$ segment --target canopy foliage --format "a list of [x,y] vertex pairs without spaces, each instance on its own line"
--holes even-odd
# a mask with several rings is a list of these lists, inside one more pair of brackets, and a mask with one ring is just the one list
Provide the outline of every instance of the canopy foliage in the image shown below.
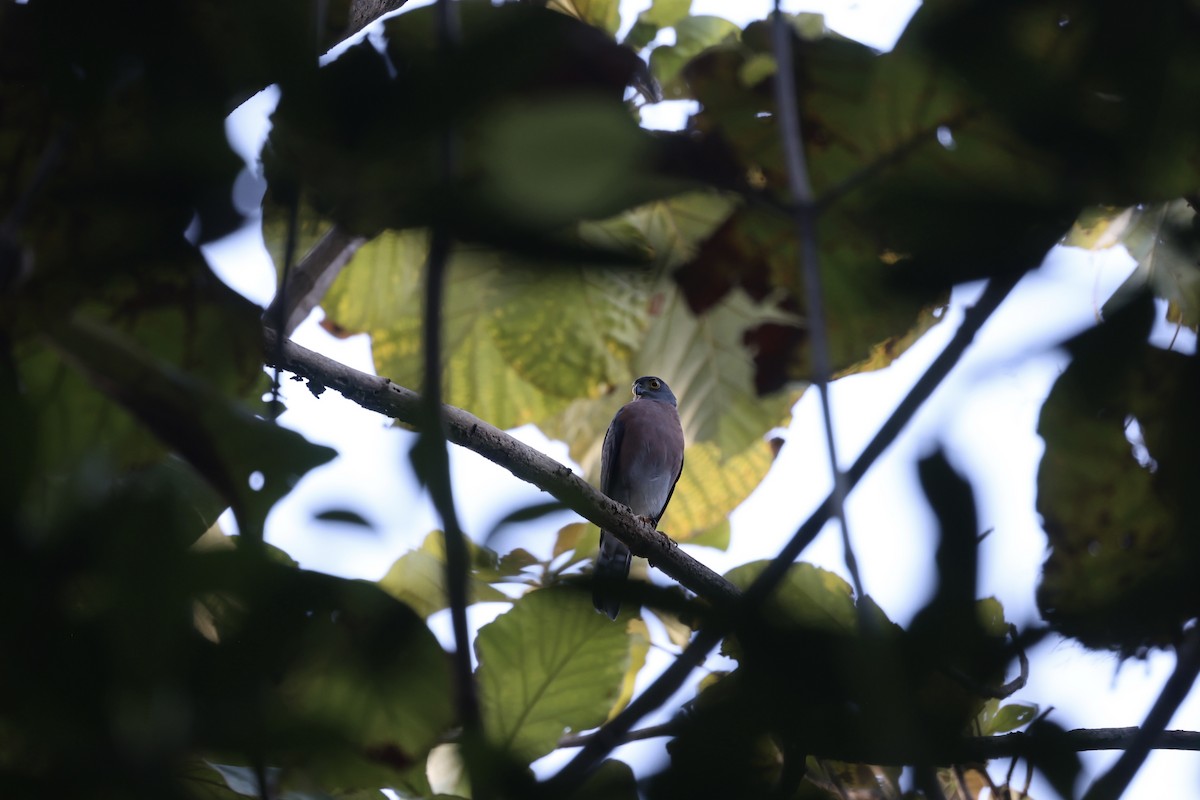
[[[470,547],[469,600],[512,602],[474,641],[482,731],[463,731],[451,661],[425,623],[446,601],[447,540],[436,531],[375,584],[307,572],[262,540],[267,512],[308,472],[336,455],[271,421],[262,310],[224,286],[199,251],[247,222],[231,191],[242,165],[226,143],[225,115],[259,88],[281,91],[263,158],[263,233],[282,278],[332,229],[365,242],[319,300],[331,332],[370,334],[377,374],[418,390],[424,376],[424,279],[432,232],[451,240],[438,367],[445,401],[501,428],[536,423],[595,480],[604,429],[634,376],[670,375],[687,437],[686,469],[662,528],[677,540],[726,546],[730,514],[764,478],[775,455],[768,436],[814,377],[812,303],[823,303],[835,375],[884,368],[937,321],[950,287],[973,279],[1015,280],[1057,244],[1128,248],[1140,266],[1104,310],[1105,323],[1066,344],[1075,359],[1048,397],[1039,425],[1047,448],[1036,480],[1050,549],[1037,595],[1049,630],[1125,655],[1178,644],[1199,611],[1197,360],[1146,344],[1152,314],[1194,330],[1200,322],[1200,12],[1192,2],[925,2],[892,52],[881,54],[829,31],[816,15],[788,17],[794,60],[777,63],[768,20],[745,26],[691,13],[688,0],[654,0],[620,42],[617,0],[458,4],[462,38],[447,48],[430,7],[396,15],[322,67],[316,56],[346,35],[371,3],[222,0],[191,4],[39,0],[0,4],[0,393],[0,581],[10,602],[0,619],[0,784],[3,797],[334,798],[465,796],[637,796],[633,772],[614,759],[589,765],[586,783],[538,782],[528,765],[627,707],[650,642],[644,616],[659,619],[677,644],[716,624],[738,669],[709,679],[668,731],[670,764],[639,784],[646,797],[889,795],[902,765],[915,765],[923,792],[973,798],[985,784],[973,742],[1031,723],[1033,707],[996,699],[1024,644],[1047,630],[1011,632],[997,603],[974,593],[976,521],[969,487],[939,457],[922,464],[922,484],[940,524],[939,590],[907,630],[835,575],[796,563],[763,606],[730,616],[685,591],[651,592],[613,625],[583,599],[595,528],[564,527],[549,558]],[[816,220],[822,298],[806,297],[774,90],[781,70],[792,70]],[[1079,765],[1052,722],[1037,721],[1021,754],[1070,796]],[[683,132],[640,128],[636,106],[657,96],[698,101]],[[233,508],[241,535],[227,538],[212,526],[223,509]],[[749,563],[727,577],[745,589],[765,566]],[[1148,458],[1129,446],[1129,421],[1136,420]]]

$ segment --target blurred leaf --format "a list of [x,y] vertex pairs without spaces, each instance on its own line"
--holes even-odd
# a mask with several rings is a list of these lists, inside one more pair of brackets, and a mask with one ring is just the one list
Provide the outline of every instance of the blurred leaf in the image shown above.
[[314,519],[326,522],[333,522],[357,526],[370,529],[373,528],[370,522],[357,512],[347,509],[329,509],[315,514]]
[[[484,543],[489,543],[503,528],[513,525],[536,521],[553,514],[568,510],[568,507],[558,500],[549,501],[533,504],[510,512],[497,521],[483,538]],[[522,550],[508,555],[514,555]]]
[[258,418],[216,393],[211,386],[156,359],[110,328],[90,319],[79,318],[56,326],[50,334],[56,347],[95,385],[119,403],[166,444],[176,450],[231,503],[247,533],[256,527],[260,530],[268,511],[307,470],[333,459],[333,450],[309,443],[299,435]]
[[[535,239],[562,224],[587,216],[609,216],[637,203],[687,188],[689,181],[672,177],[672,164],[659,158],[673,148],[636,126],[621,98],[624,90],[644,68],[634,52],[615,43],[610,35],[572,17],[529,4],[495,6],[485,2],[460,3],[462,38],[451,60],[437,48],[434,10],[422,7],[386,20],[387,55],[364,42],[349,48],[305,83],[284,86],[263,160],[272,200],[284,204],[300,199],[356,235],[372,236],[384,229],[441,225],[460,239],[498,243]],[[437,156],[441,133],[449,126],[459,133],[457,170],[445,181]],[[593,23],[597,12],[616,22],[616,2],[590,2],[585,9],[577,2],[571,8]]]
[[[380,588],[413,609],[423,618],[448,607],[445,579],[446,565],[444,534],[439,530],[427,535],[421,547],[406,553],[396,560],[379,583]],[[488,584],[492,576],[480,571],[493,572],[498,560],[493,552],[468,541],[471,554],[472,566],[468,582],[468,602],[509,602],[508,597]]]
[[[258,403],[266,383],[262,371],[260,310],[225,286],[209,271],[194,251],[123,274],[115,272],[103,280],[98,274],[90,299],[81,303],[78,315],[108,329],[147,358],[169,366],[190,380],[203,382],[209,392]],[[56,504],[55,495],[65,476],[89,462],[105,461],[122,469],[147,468],[161,463],[171,444],[154,435],[139,418],[95,382],[96,376],[110,368],[99,361],[81,373],[76,367],[83,363],[50,346],[45,338],[18,338],[12,347],[19,384],[32,421],[31,440],[26,466],[49,510]],[[22,303],[22,314],[36,330],[53,328],[70,315],[64,306],[42,314],[38,301]]]
[[610,758],[601,762],[574,796],[582,800],[636,800],[639,796],[637,780],[632,768],[624,762]]
[[311,649],[294,665],[283,682],[282,691],[308,719],[340,732],[355,749],[344,752],[334,748],[310,756],[302,770],[320,779],[323,784],[348,789],[366,789],[394,783],[400,773],[415,773],[424,782],[424,758],[452,721],[449,661],[433,635],[411,609],[394,601],[369,583],[346,581],[340,613],[314,615],[304,636]]
[[599,529],[590,523],[572,523],[561,528],[557,535],[551,557],[556,558],[564,553],[574,550],[588,531],[595,532]]
[[657,35],[660,29],[671,27],[689,15],[692,0],[652,0],[649,7],[641,12],[622,43],[638,51],[648,45]]
[[1057,630],[1075,637],[1089,647],[1115,649],[1127,653],[1177,640],[1182,624],[1200,610],[1200,597],[1191,576],[1200,564],[1200,542],[1186,532],[1197,511],[1193,487],[1197,478],[1193,454],[1200,445],[1200,433],[1190,399],[1200,393],[1200,376],[1192,358],[1144,344],[1153,306],[1145,295],[1068,345],[1075,358],[1056,382],[1042,410],[1038,430],[1047,446],[1039,468],[1037,505],[1051,546],[1038,591],[1039,608]]
[[513,223],[534,228],[563,226],[577,220],[607,217],[637,204],[688,189],[685,184],[653,176],[654,142],[621,105],[585,98],[509,105],[489,118],[480,146],[481,193],[484,201]]
[[1195,330],[1200,324],[1200,226],[1195,209],[1190,202],[1181,199],[1144,208],[1128,209],[1132,216],[1121,231],[1114,230],[1120,223],[1121,215],[1115,220],[1112,235],[1119,235],[1119,240],[1138,263],[1138,267],[1105,304],[1101,312],[1106,317],[1147,288],[1156,296],[1168,300],[1167,320]]
[[481,629],[474,646],[480,663],[477,673],[485,730],[494,745],[526,763],[550,752],[565,733],[587,729],[603,722],[620,692],[623,677],[630,662],[631,641],[623,627],[594,612],[590,598],[575,589],[543,589],[529,593],[515,603],[512,609]]
[[[844,634],[856,630],[858,623],[852,587],[837,574],[801,561],[791,567],[765,606],[764,613],[777,624],[783,624]],[[769,563],[762,559],[732,569],[724,576],[740,589],[746,589]]]
[[728,517],[711,528],[692,537],[688,540],[688,544],[706,546],[721,550],[727,550],[730,543],[732,529]]
[[661,608],[656,608],[645,612],[655,615],[663,625],[672,644],[681,648],[690,643],[693,629],[676,615]]
[[992,111],[1003,116],[1025,140],[1056,156],[1076,191],[1089,195],[1091,203],[1122,205],[1169,200],[1200,186],[1195,132],[1200,116],[1200,55],[1191,42],[1196,10],[1185,3],[1172,3],[1136,14],[1116,2],[1065,2],[1052,7],[1034,0],[1020,0],[1000,6],[983,2],[925,5],[914,17],[900,45],[911,39],[935,54],[946,69],[961,77]]
[[668,99],[679,99],[687,96],[687,91],[679,75],[685,64],[707,48],[718,45],[727,40],[736,40],[740,35],[740,29],[733,23],[716,16],[697,15],[683,17],[674,24],[676,39],[675,45],[662,45],[651,51],[649,62],[652,73],[662,86],[664,95]]
[[630,640],[629,665],[622,682],[620,692],[609,713],[606,721],[610,720],[623,710],[633,697],[637,676],[646,662],[646,658],[651,644],[649,632],[645,622],[639,618],[630,618],[627,624],[627,631]]
[[619,27],[620,21],[618,0],[548,0],[546,7],[574,17],[603,30],[611,36],[615,34]]

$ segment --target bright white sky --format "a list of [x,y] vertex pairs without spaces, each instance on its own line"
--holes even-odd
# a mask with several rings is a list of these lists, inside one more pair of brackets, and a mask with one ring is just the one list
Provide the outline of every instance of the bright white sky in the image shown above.
[[[1043,443],[1034,433],[1041,402],[1067,361],[1056,343],[1094,323],[1097,309],[1129,273],[1133,263],[1123,250],[1092,253],[1056,248],[1040,269],[1025,278],[937,394],[848,499],[849,524],[865,587],[895,621],[907,623],[933,589],[933,518],[923,504],[913,468],[914,461],[940,444],[974,483],[983,530],[994,529],[981,548],[980,593],[1000,598],[1009,619],[1020,624],[1037,619],[1034,593],[1046,543],[1034,510],[1035,474]],[[345,576],[379,579],[396,558],[439,524],[409,473],[406,459],[412,436],[328,390],[317,400],[300,384],[284,381],[288,411],[281,422],[342,453],[336,461],[311,473],[268,519],[267,537],[310,568]],[[1173,655],[1160,653],[1120,668],[1113,657],[1088,653],[1069,641],[1053,640],[1033,650],[1030,683],[1015,699],[1057,708],[1052,718],[1065,728],[1138,726],[1174,665]],[[797,403],[781,455],[761,487],[733,514],[733,540],[728,552],[684,546],[718,573],[750,560],[772,556],[827,493],[830,485],[814,391]],[[945,319],[888,370],[839,380],[832,388],[837,445],[844,463],[850,463],[957,328],[964,308],[981,290],[975,285],[957,289]],[[456,448],[451,455],[460,512],[469,534],[481,540],[506,513],[539,500],[539,492],[476,455]],[[830,28],[881,49],[891,48],[917,3],[882,1],[784,3],[785,10],[822,11]],[[274,276],[256,224],[207,250],[223,278],[264,306],[273,293]],[[230,140],[251,166],[239,185],[239,197],[254,214],[261,195],[256,159],[277,94],[271,89],[244,104],[230,119]],[[1165,751],[1153,754],[1126,797],[1200,796],[1178,787],[1200,785],[1200,755]],[[367,336],[336,341],[317,326],[319,310],[295,334],[296,341],[359,369],[373,372]],[[555,531],[575,515],[567,513],[491,542],[502,550],[516,546],[548,556]],[[741,24],[766,15],[772,3],[693,0],[693,12],[723,16]],[[840,540],[831,526],[803,553],[803,559],[844,574]],[[372,530],[316,521],[313,515],[331,508],[352,508],[372,523]],[[661,740],[622,747],[617,756],[649,766],[664,757]],[[533,427],[513,432],[522,440],[569,464],[565,445],[549,441]],[[1175,717],[1172,727],[1200,730],[1200,698],[1193,694]],[[687,106],[676,103],[646,119],[655,128],[681,125]],[[642,686],[669,663],[669,646],[652,651]],[[1117,753],[1082,754],[1089,777],[1104,770]],[[506,607],[491,603],[471,609],[472,623],[483,625]],[[627,26],[648,0],[626,0],[621,6]],[[447,646],[453,645],[443,613],[430,621]],[[1164,324],[1155,332],[1156,343],[1166,347],[1175,332]],[[1054,797],[1053,790],[1036,778],[1031,791],[1038,798]],[[1174,349],[1194,349],[1195,337],[1184,330]],[[554,754],[538,764],[550,772],[566,759]],[[683,702],[695,692],[689,685],[676,698]],[[992,770],[1002,780],[1005,764]]]

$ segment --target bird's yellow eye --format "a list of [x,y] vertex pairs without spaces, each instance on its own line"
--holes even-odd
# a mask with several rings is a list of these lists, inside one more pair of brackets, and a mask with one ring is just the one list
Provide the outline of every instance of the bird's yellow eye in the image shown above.
[[656,380],[652,380],[648,383],[651,389],[655,390],[659,389],[661,385],[660,381]]

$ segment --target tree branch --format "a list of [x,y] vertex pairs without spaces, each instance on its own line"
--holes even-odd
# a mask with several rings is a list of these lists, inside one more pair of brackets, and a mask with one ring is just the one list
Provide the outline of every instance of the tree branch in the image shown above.
[[[603,726],[575,757],[556,775],[547,782],[547,790],[562,796],[569,795],[601,760],[611,751],[642,717],[667,701],[722,638],[729,623],[727,619],[715,620],[701,629],[686,648],[646,690]],[[892,443],[962,356],[984,323],[1010,293],[1021,276],[1012,275],[990,280],[981,297],[966,313],[958,331],[897,407],[847,472],[848,490],[852,489],[875,461]],[[799,555],[829,519],[835,499],[830,495],[810,516],[749,587],[737,609],[740,614],[753,613],[770,595]]]
[[1129,729],[1135,732],[1124,753],[1108,771],[1093,782],[1084,795],[1084,800],[1115,800],[1124,792],[1176,711],[1191,690],[1200,672],[1200,625],[1192,627],[1177,650],[1177,665],[1140,728]]
[[303,257],[297,265],[287,273],[284,285],[276,294],[263,316],[272,328],[283,331],[285,336],[289,336],[323,298],[336,277],[356,252],[368,240],[350,234],[335,224]]
[[[979,762],[1002,758],[1026,758],[1050,747],[1080,752],[1126,750],[1136,745],[1143,729],[1138,727],[1080,729],[1050,734],[1035,734],[1016,732],[1001,735],[961,738],[953,752],[946,754],[945,764]],[[903,745],[892,748],[872,744],[855,751],[820,752],[818,747],[811,755],[817,758],[838,760],[848,763],[865,763],[881,765],[904,765],[912,760],[913,754]],[[1148,739],[1150,750],[1200,751],[1200,732],[1183,730],[1163,731]],[[669,722],[631,731],[622,738],[622,743],[677,736],[686,723]],[[584,746],[596,737],[597,733],[565,735],[557,746],[566,748]]]
[[[653,566],[718,607],[729,607],[741,594],[731,583],[692,558],[649,525],[641,522],[627,507],[608,498],[562,464],[516,440],[499,429],[461,409],[443,405],[447,440],[477,453],[550,494],[589,521],[616,535],[634,554],[648,559]],[[362,407],[414,426],[422,420],[420,395],[380,377],[361,372],[285,339],[278,348],[276,332],[266,329],[264,350],[267,366],[276,366],[309,381],[310,389],[317,395],[328,386]]]

